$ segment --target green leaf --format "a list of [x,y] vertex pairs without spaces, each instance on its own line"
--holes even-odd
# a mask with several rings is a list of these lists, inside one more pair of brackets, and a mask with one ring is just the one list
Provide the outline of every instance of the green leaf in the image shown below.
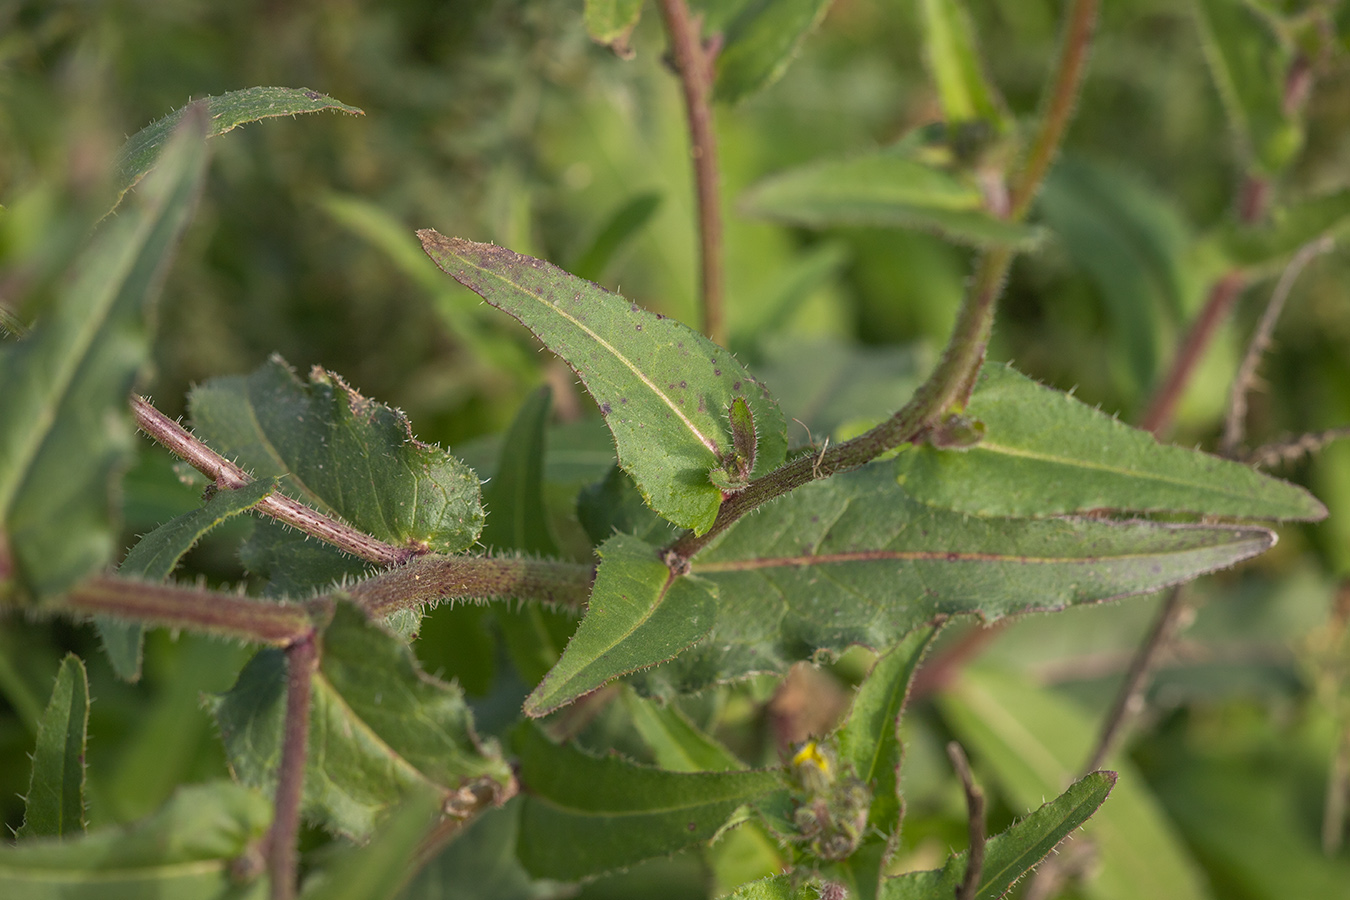
[[[1030,685],[1008,673],[968,670],[956,686],[943,693],[939,701],[943,715],[959,739],[997,780],[998,787],[1014,807],[1033,808],[1072,780],[1096,741],[1098,727],[1093,719],[1053,693]],[[1096,875],[1087,885],[1091,897],[1107,900],[1157,896],[1182,899],[1208,897],[1202,876],[1140,773],[1126,760],[1115,758],[1109,763],[1120,775],[1111,803],[1097,815],[1088,830],[1098,849]]]
[[[276,481],[254,481],[240,489],[218,491],[201,507],[174,518],[143,537],[130,551],[119,567],[119,574],[151,581],[161,581],[168,578],[184,555],[206,534],[227,519],[252,509],[277,488]],[[140,625],[99,616],[95,621],[102,641],[115,673],[125,680],[134,682],[140,678],[144,627]]]
[[1342,239],[1350,229],[1350,188],[1303,198],[1293,203],[1281,205],[1271,221],[1253,225],[1226,221],[1214,239],[1222,254],[1235,265],[1255,267],[1284,268],[1290,257],[1306,244],[1325,234]]
[[0,505],[0,587],[12,577],[21,591],[40,597],[56,594],[109,562],[117,535],[111,500],[111,478],[129,462],[132,431],[126,397],[148,356],[146,316],[150,300],[156,296],[198,191],[206,160],[200,119],[192,119],[165,150],[161,174],[139,191],[135,208],[106,223],[77,264],[73,278],[27,339],[0,344]]
[[190,110],[204,106],[206,111],[206,137],[214,137],[242,125],[268,117],[289,116],[332,108],[354,115],[364,115],[362,110],[339,102],[330,97],[305,88],[255,87],[204,98],[173,112],[136,133],[122,146],[115,163],[115,177],[119,199],[157,165],[161,152],[174,129]]
[[1120,355],[1134,391],[1141,396],[1156,379],[1159,325],[1165,318],[1181,322],[1189,317],[1188,282],[1197,286],[1205,281],[1187,273],[1197,265],[1185,256],[1192,239],[1173,201],[1117,169],[1065,155],[1049,173],[1037,201],[1039,211],[1073,266],[1091,280],[1111,319],[1113,355]]
[[482,526],[478,478],[465,465],[440,448],[417,441],[404,414],[361,395],[339,377],[316,366],[306,385],[280,360],[275,357],[251,375],[216,378],[192,390],[188,404],[197,433],[219,452],[234,459],[260,479],[281,477],[283,489],[322,512],[335,515],[376,538],[410,548],[440,552],[460,552],[474,543]]
[[[418,668],[407,645],[370,621],[357,609],[342,603],[323,634],[319,668],[312,680],[310,746],[306,766],[303,808],[307,817],[335,831],[359,838],[370,835],[380,818],[409,795],[431,793],[447,801],[463,788],[495,792],[511,782],[511,773],[493,741],[481,741],[473,730],[472,717],[458,686],[437,682]],[[279,651],[262,651],[247,665],[231,691],[211,701],[234,774],[245,784],[270,790],[280,755],[285,709],[285,658]]]
[[423,838],[435,822],[439,808],[438,797],[428,793],[413,796],[394,812],[368,843],[338,856],[335,862],[313,874],[307,881],[301,894],[301,900],[383,900],[396,896]]
[[[1095,772],[1074,783],[1062,794],[987,842],[981,880],[973,896],[982,900],[996,900],[1006,894],[1018,880],[1055,849],[1057,844],[1088,820],[1101,806],[1116,783],[1116,774],[1111,772]],[[943,869],[911,873],[884,880],[881,894],[882,900],[949,900],[958,893],[963,882],[969,853],[964,851],[951,857]]]
[[1302,488],[1264,475],[1245,465],[1184,448],[1159,444],[1150,433],[1131,427],[1060,392],[1042,386],[1003,364],[986,364],[964,414],[985,424],[985,435],[979,443],[966,450],[940,450],[930,446],[911,446],[896,458],[898,481],[906,493],[928,504],[983,516],[1044,516],[1104,509],[1146,512],[1175,511],[1246,519],[1317,520],[1326,517],[1325,507]]
[[909,632],[943,615],[974,614],[987,621],[1023,612],[1051,610],[1161,589],[1258,554],[1273,545],[1274,533],[1259,527],[1167,525],[1148,521],[987,519],[930,507],[910,498],[895,481],[891,463],[880,462],[799,488],[773,504],[773,514],[744,518],[692,560],[692,571],[718,586],[717,619],[711,635],[671,665],[656,669],[648,678],[687,690],[761,671],[780,671],[819,652],[838,653],[854,643],[879,649],[894,645]]
[[973,28],[968,15],[959,0],[924,0],[920,5],[924,30],[924,47],[926,60],[939,94],[945,120],[951,126],[974,121],[986,122],[996,134],[1007,130],[1010,124],[998,94],[986,81]]
[[601,560],[586,615],[559,661],[527,699],[524,709],[528,716],[542,716],[616,678],[672,659],[708,634],[716,614],[716,599],[702,579],[674,576],[653,547],[629,535],[619,534],[606,541],[597,551]]
[[39,837],[68,837],[85,831],[85,753],[89,707],[88,681],[84,666],[79,658],[70,653],[62,661],[49,702],[40,721],[23,823],[14,836],[20,840]]
[[1248,3],[1237,0],[1194,0],[1194,8],[1203,49],[1240,152],[1246,164],[1268,175],[1277,174],[1289,165],[1302,147],[1304,138],[1301,116],[1287,114],[1284,102],[1285,81],[1293,61],[1294,48],[1281,41],[1272,25]]
[[839,762],[868,786],[873,794],[868,823],[888,840],[899,830],[902,812],[899,779],[902,750],[898,733],[900,720],[915,671],[940,631],[940,627],[916,630],[901,643],[878,658],[867,678],[858,687],[848,717],[838,731]]
[[549,898],[574,896],[575,887],[552,882],[532,880],[519,861],[516,850],[521,799],[515,797],[503,807],[488,810],[468,823],[460,834],[418,873],[399,896],[404,900],[544,900]]
[[741,209],[748,215],[814,228],[850,224],[918,229],[935,233],[954,241],[977,246],[1006,244],[1021,248],[1031,247],[1038,239],[1038,232],[1029,226],[1000,219],[986,213],[984,196],[973,179],[910,157],[903,145],[848,159],[814,163],[779,173],[754,185],[741,198]]
[[37,900],[142,900],[150,896],[167,900],[263,900],[268,894],[266,881],[259,877],[263,863],[258,847],[270,823],[271,801],[251,790],[227,781],[181,788],[163,809],[145,821],[130,826],[97,830],[77,839],[31,841],[17,847],[0,846],[0,896]]
[[551,404],[551,390],[545,385],[531,393],[522,405],[504,439],[496,475],[483,487],[483,502],[488,514],[480,539],[485,546],[543,555],[556,555],[559,551],[548,530],[542,491],[543,463],[545,452],[545,429]]
[[711,736],[700,730],[675,704],[660,704],[653,700],[641,697],[631,690],[626,690],[622,696],[624,707],[633,726],[653,754],[658,765],[664,770],[685,772],[737,770],[747,768],[734,754]]
[[585,23],[588,34],[596,42],[613,47],[620,56],[628,57],[633,53],[628,48],[628,40],[640,17],[643,0],[585,0]]
[[517,733],[520,776],[526,796],[522,808],[519,843],[520,859],[534,876],[574,880],[596,875],[708,841],[722,828],[738,807],[784,788],[780,774],[774,771],[672,772],[637,765],[615,756],[597,759],[572,746],[553,745],[536,727],[525,725]]
[[831,0],[776,0],[776,2],[747,4],[727,28],[723,45],[715,60],[714,97],[720,101],[735,102],[775,82],[784,72],[807,35],[818,25],[828,11]]
[[805,879],[794,873],[780,875],[743,885],[727,896],[726,900],[821,900],[825,896],[822,891],[822,886],[818,881]]
[[633,477],[650,505],[668,520],[701,533],[712,527],[723,493],[709,481],[709,473],[734,455],[726,412],[735,396],[744,397],[753,413],[758,435],[755,478],[780,465],[786,453],[784,416],[766,390],[726,351],[682,324],[647,311],[621,297],[545,263],[496,246],[445,237],[430,229],[418,232],[430,257],[447,273],[529,327],[542,342],[574,367],[598,405],[615,439],[621,464]]

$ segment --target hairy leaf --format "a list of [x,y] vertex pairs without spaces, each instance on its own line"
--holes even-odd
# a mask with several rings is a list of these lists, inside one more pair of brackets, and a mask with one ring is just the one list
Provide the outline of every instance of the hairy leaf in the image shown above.
[[920,5],[924,30],[925,57],[937,87],[945,119],[949,126],[974,121],[984,122],[996,133],[1008,128],[1007,116],[998,94],[985,77],[973,28],[960,0],[924,0]]
[[814,163],[774,175],[749,189],[742,197],[741,206],[747,214],[793,224],[815,227],[849,224],[911,228],[934,232],[954,241],[979,246],[1004,243],[1027,248],[1039,237],[1034,228],[994,217],[984,210],[984,197],[974,180],[907,155],[906,148],[898,147],[848,159]]
[[1144,512],[1175,511],[1246,519],[1317,520],[1326,517],[1326,508],[1303,488],[1267,476],[1245,465],[1181,447],[1159,444],[1150,433],[1131,427],[1060,392],[1040,385],[1003,364],[986,364],[964,414],[986,426],[983,438],[969,450],[942,450],[928,445],[907,447],[896,459],[897,478],[905,493],[935,506],[983,516],[1045,516],[1104,509]]
[[[0,896],[37,900],[142,900],[150,896],[167,900],[261,900],[268,895],[266,880],[259,877],[264,864],[258,847],[271,821],[271,801],[254,791],[227,781],[181,788],[164,808],[151,817],[131,826],[101,829],[75,839],[31,841],[17,847],[0,846]],[[241,864],[251,852],[250,864]]]
[[831,0],[779,0],[771,3],[751,3],[744,6],[740,13],[727,27],[723,45],[715,60],[714,96],[720,101],[735,102],[775,82],[785,71],[804,39],[821,22],[829,8]]
[[[511,772],[492,741],[481,741],[474,731],[471,714],[457,686],[436,681],[419,670],[407,646],[395,636],[368,622],[360,611],[342,603],[323,635],[319,670],[313,677],[310,740],[305,776],[304,807],[307,816],[333,830],[356,837],[369,836],[379,819],[408,795],[431,792],[447,799],[465,787],[493,793],[511,781]],[[271,789],[280,755],[285,708],[285,658],[279,651],[263,651],[250,662],[231,691],[211,701],[233,771],[244,784]]]
[[743,885],[727,896],[727,900],[821,900],[825,895],[821,883],[814,880],[805,880],[795,873],[775,876]]
[[189,111],[198,107],[205,107],[207,138],[220,135],[241,125],[267,118],[333,109],[356,115],[363,115],[362,110],[339,102],[330,97],[305,88],[253,87],[216,96],[203,98],[173,112],[133,135],[120,150],[115,165],[115,174],[119,199],[157,164],[161,152],[173,130]]
[[198,190],[206,160],[200,118],[189,121],[165,151],[161,174],[139,191],[135,208],[106,223],[79,261],[68,285],[27,338],[0,346],[0,553],[0,592],[11,577],[22,591],[39,597],[55,594],[108,563],[116,537],[109,481],[128,461],[132,431],[126,397],[148,355],[146,316],[149,301],[156,296]]
[[576,880],[626,866],[710,840],[723,826],[736,808],[782,789],[782,777],[774,771],[672,772],[637,765],[615,756],[595,758],[574,747],[553,745],[536,727],[526,725],[518,731],[517,749],[524,797],[518,851],[527,869],[535,876]]
[[899,736],[899,721],[906,702],[914,673],[940,631],[940,627],[918,630],[879,658],[866,678],[858,688],[848,716],[837,735],[840,764],[851,769],[854,775],[868,785],[872,793],[872,802],[868,817],[869,823],[878,833],[888,839],[898,831],[903,807],[899,791],[899,774],[902,752]]
[[1148,521],[984,519],[928,506],[910,498],[895,481],[890,463],[881,462],[797,489],[770,507],[773,513],[745,518],[692,560],[692,571],[718,586],[717,621],[710,635],[672,664],[652,671],[653,683],[687,691],[759,671],[779,671],[820,651],[836,653],[855,643],[876,648],[891,646],[914,629],[943,615],[974,614],[987,621],[1023,612],[1051,610],[1159,589],[1256,555],[1273,545],[1275,534],[1258,527],[1164,525]]
[[[206,534],[227,519],[250,510],[276,489],[276,481],[255,481],[239,489],[218,491],[201,507],[174,518],[143,537],[130,551],[119,567],[119,574],[150,581],[161,581],[169,577],[183,556]],[[115,673],[124,680],[135,681],[140,678],[144,627],[140,624],[101,617],[96,619],[97,628]]]
[[[974,896],[980,900],[996,900],[1006,894],[1018,880],[1049,854],[1059,842],[1085,823],[1102,805],[1116,783],[1116,774],[1111,772],[1095,772],[1074,783],[1062,795],[1044,805],[987,842],[981,876]],[[964,880],[969,851],[953,855],[941,870],[915,872],[884,880],[880,897],[884,900],[949,900],[957,894]]]
[[404,414],[361,395],[335,375],[316,367],[304,385],[280,359],[275,357],[251,375],[216,378],[194,389],[188,404],[197,434],[260,478],[282,478],[283,489],[322,512],[336,515],[376,538],[407,547],[444,552],[461,552],[475,541],[482,526],[478,478],[465,465],[440,448],[417,441]]
[[496,246],[445,237],[430,229],[418,232],[429,255],[441,269],[529,327],[541,341],[574,368],[597,403],[615,439],[621,464],[632,476],[655,511],[679,525],[703,533],[713,524],[723,494],[709,479],[709,473],[735,454],[726,414],[735,396],[745,398],[757,424],[758,443],[754,476],[765,474],[782,462],[786,452],[784,417],[769,394],[729,353],[681,323],[646,311],[617,295],[541,261]]
[[[1099,725],[1069,702],[1006,673],[968,670],[956,686],[943,694],[940,703],[943,715],[963,744],[982,760],[1013,807],[1032,809],[1070,780],[1088,757]],[[1146,779],[1125,760],[1116,758],[1109,764],[1121,774],[1111,802],[1094,819],[1088,830],[1097,846],[1097,872],[1089,884],[1091,897],[1111,900],[1161,895],[1180,900],[1208,897],[1201,873],[1155,798],[1148,791]]]
[[686,576],[677,578],[659,558],[657,549],[631,536],[618,533],[597,549],[601,560],[585,617],[556,665],[528,698],[524,709],[529,716],[542,716],[618,677],[670,660],[705,636],[712,627],[717,602],[704,581]]
[[67,837],[82,833],[85,828],[85,754],[89,707],[88,681],[84,666],[79,658],[71,654],[62,661],[47,708],[40,720],[29,788],[25,801],[24,821],[14,836],[20,840],[38,837]]

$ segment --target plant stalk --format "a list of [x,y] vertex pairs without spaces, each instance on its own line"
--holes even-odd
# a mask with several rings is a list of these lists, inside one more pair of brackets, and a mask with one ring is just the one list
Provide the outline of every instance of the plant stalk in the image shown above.
[[[814,480],[863,465],[887,451],[920,436],[968,398],[985,357],[996,305],[1014,254],[1007,246],[988,251],[981,259],[947,345],[935,370],[901,410],[867,433],[814,456],[798,457],[725,499],[711,528],[702,535],[686,532],[666,550],[664,557],[674,571],[682,571],[689,559],[742,516],[766,502]],[[1049,87],[1040,126],[1023,167],[1011,183],[1010,217],[1015,220],[1024,217],[1062,141],[1083,76],[1097,15],[1099,0],[1073,0],[1055,73]]]
[[372,617],[382,617],[401,609],[433,605],[446,599],[517,598],[581,610],[588,600],[594,573],[593,566],[555,561],[514,558],[424,556],[347,588],[346,592]]
[[701,42],[699,22],[693,18],[684,0],[659,0],[658,5],[670,40],[673,61],[682,86],[690,135],[698,213],[703,331],[715,343],[725,346],[724,301],[723,228],[720,207],[719,176],[712,104],[714,52]]
[[[277,491],[263,499],[254,509],[356,556],[385,567],[401,564],[416,554],[415,549],[398,547],[379,540],[344,523],[323,514]],[[236,489],[253,481],[253,477],[238,466],[221,456],[179,424],[163,414],[144,397],[133,394],[130,403],[139,427],[154,440],[204,474],[222,489]]]
[[293,900],[297,889],[299,856],[297,847],[309,726],[312,677],[318,665],[318,646],[316,633],[312,631],[286,648],[287,666],[287,689],[285,725],[275,798],[275,813],[268,839],[268,864],[272,900]]

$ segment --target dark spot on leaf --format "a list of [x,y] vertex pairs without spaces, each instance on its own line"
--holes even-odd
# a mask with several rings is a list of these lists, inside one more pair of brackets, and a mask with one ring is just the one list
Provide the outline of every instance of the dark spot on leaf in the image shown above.
[[609,415],[612,410],[611,404],[607,400],[601,404],[600,409],[603,415]]
[[322,95],[315,91],[307,90],[304,95],[309,99],[314,100],[320,100]]
[[690,832],[696,831],[697,827],[696,822],[690,822],[687,827]]
[[640,324],[636,325],[636,330],[640,332],[641,330],[642,332],[642,326],[643,325]]
[[687,388],[687,382],[682,380],[679,383],[680,388]]
[[739,391],[743,383],[739,380],[733,383],[733,390]]
[[627,404],[628,400],[628,398],[624,397],[620,399],[620,403],[623,404]]
[[720,369],[716,368],[715,367],[714,372],[715,376],[719,376],[722,374]]
[[663,314],[657,313],[655,314],[657,321],[662,320],[666,318]]
[[954,562],[959,560],[959,554],[955,552],[950,552],[945,555],[948,562]]
[[637,312],[639,308],[635,302],[630,305],[630,312]]

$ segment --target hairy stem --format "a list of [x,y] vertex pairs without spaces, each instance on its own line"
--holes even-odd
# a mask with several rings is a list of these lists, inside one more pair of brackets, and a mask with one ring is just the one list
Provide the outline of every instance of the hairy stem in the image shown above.
[[[679,571],[692,556],[749,511],[808,482],[863,465],[883,453],[921,435],[967,399],[985,357],[997,299],[1003,287],[1013,255],[1011,248],[1001,247],[988,251],[981,259],[947,346],[935,370],[901,410],[867,433],[814,456],[798,457],[725,499],[710,530],[700,536],[688,531],[667,549],[664,559]],[[1058,62],[1043,105],[1045,112],[1023,168],[1012,181],[1010,218],[1019,219],[1026,213],[1063,138],[1082,79],[1098,8],[1098,0],[1073,0]]]
[[316,634],[312,631],[287,647],[287,686],[285,726],[275,798],[275,813],[268,839],[268,863],[272,900],[292,900],[297,889],[299,856],[297,846],[309,726],[312,676],[318,664],[318,646]]
[[704,333],[716,343],[725,345],[724,306],[723,243],[719,191],[719,179],[712,107],[713,55],[701,42],[699,24],[692,16],[684,0],[659,0],[658,5],[670,40],[674,64],[682,86],[690,134],[699,222],[702,315]]
[[103,574],[82,582],[59,601],[62,609],[86,615],[103,615],[165,627],[178,628],[279,646],[292,642],[312,629],[311,614],[308,607],[255,601],[232,594],[171,584],[152,583]]
[[1243,439],[1247,409],[1247,395],[1255,381],[1258,366],[1271,341],[1275,326],[1296,280],[1303,270],[1315,257],[1332,249],[1334,245],[1330,236],[1324,236],[1303,246],[1291,260],[1279,279],[1268,304],[1252,336],[1231,387],[1223,437],[1220,446],[1221,455],[1233,457]]
[[[381,566],[398,565],[416,554],[416,550],[391,545],[321,513],[281,493],[273,493],[257,504],[256,510],[354,555]],[[139,427],[154,440],[204,474],[222,489],[236,489],[255,480],[247,472],[214,451],[179,424],[162,413],[145,398],[133,394],[130,403]]]
[[975,900],[979,892],[986,846],[985,798],[974,780],[967,758],[959,743],[952,741],[946,747],[948,756],[962,783],[968,807],[968,820],[969,850],[967,863],[962,882],[956,893],[957,900]]
[[1259,467],[1268,467],[1293,461],[1317,451],[1333,441],[1350,438],[1350,426],[1342,426],[1314,433],[1307,434],[1291,439],[1262,446],[1244,457],[1246,462]]
[[593,577],[593,567],[580,564],[519,558],[459,557],[425,556],[352,586],[345,591],[370,615],[380,618],[400,609],[432,605],[446,599],[495,598],[516,598],[578,609],[585,608]]

